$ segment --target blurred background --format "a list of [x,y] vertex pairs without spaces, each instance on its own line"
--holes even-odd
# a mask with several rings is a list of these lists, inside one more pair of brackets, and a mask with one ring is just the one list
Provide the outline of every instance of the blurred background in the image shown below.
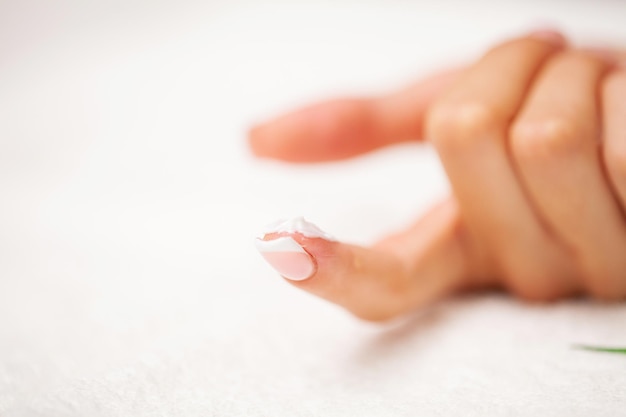
[[78,1],[0,0],[0,416],[258,416],[569,415],[616,415],[626,407],[626,363],[623,359],[571,350],[572,343],[625,344],[626,307],[593,305],[581,300],[540,307],[524,305],[501,295],[470,296],[449,301],[416,317],[383,326],[361,323],[337,308],[282,283],[255,252],[252,241],[264,223],[301,214],[344,241],[365,244],[406,225],[449,190],[434,153],[427,147],[403,145],[342,163],[298,167],[253,159],[246,147],[246,131],[252,124],[302,104],[335,95],[371,95],[399,88],[436,69],[471,60],[496,41],[539,27],[559,27],[578,42],[626,46],[626,1],[382,1],[210,1],[174,0]]

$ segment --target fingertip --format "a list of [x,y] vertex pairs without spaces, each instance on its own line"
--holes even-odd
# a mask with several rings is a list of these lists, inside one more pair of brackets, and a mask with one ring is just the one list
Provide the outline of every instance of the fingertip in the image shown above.
[[270,158],[280,156],[280,152],[275,149],[276,140],[273,137],[271,123],[262,123],[251,126],[248,131],[247,140],[249,148],[253,155],[258,158]]
[[259,125],[254,125],[249,127],[247,133],[246,138],[248,146],[253,155],[259,157],[261,156],[258,151],[258,146],[257,146],[259,135]]
[[248,142],[249,142],[251,146],[254,146],[258,141],[261,134],[262,129],[262,125],[260,124],[254,124],[248,128],[247,135]]
[[300,217],[290,220],[277,222],[267,227],[262,238],[258,238],[255,245],[265,260],[282,276],[291,284],[305,291],[318,296],[343,307],[360,318],[373,321],[386,319],[395,316],[405,309],[406,303],[404,299],[407,293],[403,290],[407,283],[403,275],[400,262],[396,259],[380,252],[339,242],[316,226]]
[[313,277],[318,270],[318,262],[334,254],[334,247],[337,243],[333,236],[323,231],[319,227],[300,216],[285,220],[280,220],[266,226],[262,237],[255,239],[256,248],[268,263],[282,276],[292,281],[302,281]]
[[315,146],[310,139],[310,133],[311,129],[308,125],[310,124],[302,114],[302,111],[296,111],[278,117],[253,126],[248,131],[248,142],[250,149],[255,156],[261,158],[267,158],[281,160],[291,162],[310,162],[315,156],[310,152],[310,148]]

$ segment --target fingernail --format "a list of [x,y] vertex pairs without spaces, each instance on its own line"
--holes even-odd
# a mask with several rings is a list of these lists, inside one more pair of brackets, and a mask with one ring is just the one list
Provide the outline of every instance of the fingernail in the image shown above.
[[530,37],[559,46],[565,44],[565,39],[563,35],[559,32],[554,30],[547,29],[537,30],[529,34]]
[[256,239],[255,244],[257,249],[268,263],[281,275],[286,278],[291,280],[298,281],[304,280],[312,276],[315,271],[315,264],[310,254],[304,250],[302,246],[292,238],[287,236],[269,240]]

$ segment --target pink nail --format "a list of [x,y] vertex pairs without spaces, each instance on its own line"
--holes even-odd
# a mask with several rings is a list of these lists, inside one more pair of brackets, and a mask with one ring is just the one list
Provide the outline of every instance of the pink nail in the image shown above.
[[310,254],[299,244],[292,238],[287,236],[271,240],[256,239],[255,244],[257,248],[266,261],[281,275],[288,279],[298,281],[304,280],[312,276],[315,271],[315,264]]

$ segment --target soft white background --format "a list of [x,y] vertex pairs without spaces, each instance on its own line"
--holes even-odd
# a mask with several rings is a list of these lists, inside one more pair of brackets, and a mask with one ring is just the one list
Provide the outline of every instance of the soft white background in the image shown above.
[[304,215],[344,240],[365,244],[407,224],[448,190],[435,156],[427,149],[406,145],[344,163],[300,168],[253,160],[245,147],[245,132],[252,123],[289,108],[333,94],[371,94],[398,87],[435,68],[469,59],[505,36],[550,23],[562,28],[579,41],[606,40],[626,46],[626,1],[425,1],[193,2],[188,0],[72,1],[0,0],[0,416],[35,416],[459,416],[617,416],[626,409],[626,357],[572,350],[574,343],[626,344],[626,306],[600,306],[581,300],[532,307],[500,295],[484,295],[451,300],[407,320],[383,326],[363,323],[330,305],[284,284],[255,253],[251,239],[263,224],[284,216]]

